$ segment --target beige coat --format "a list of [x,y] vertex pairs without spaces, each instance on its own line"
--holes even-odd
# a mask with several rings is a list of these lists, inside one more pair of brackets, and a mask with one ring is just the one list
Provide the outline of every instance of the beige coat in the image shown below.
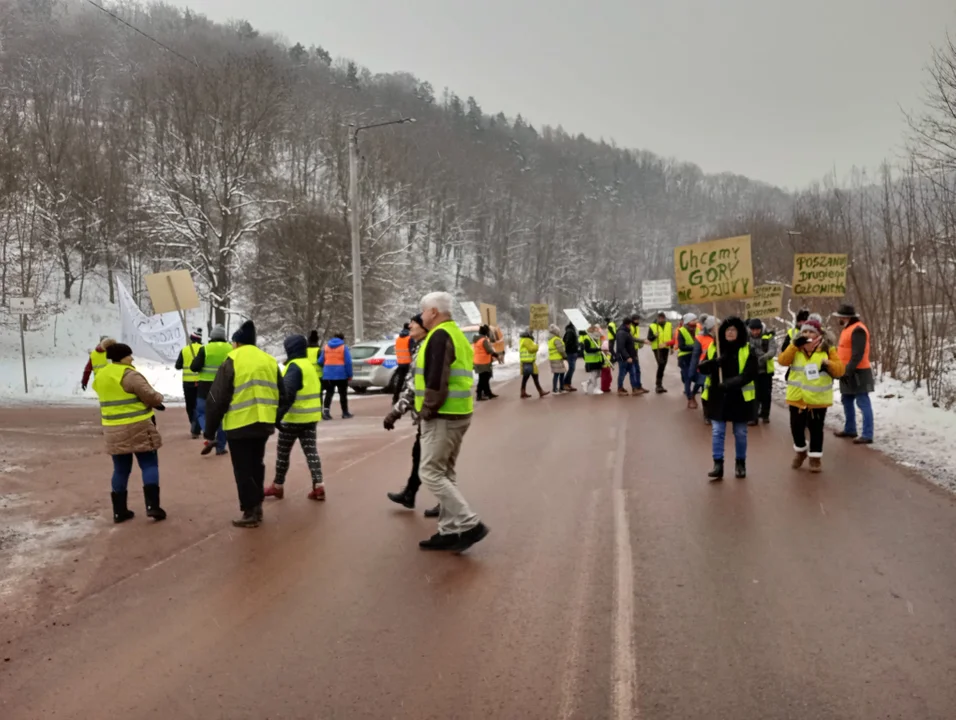
[[[160,449],[163,441],[152,418],[126,425],[103,427],[107,453],[111,455],[122,455],[139,452],[147,452]],[[121,384],[124,391],[136,395],[146,406],[154,408],[163,402],[163,395],[153,389],[143,375],[133,368],[123,376]]]

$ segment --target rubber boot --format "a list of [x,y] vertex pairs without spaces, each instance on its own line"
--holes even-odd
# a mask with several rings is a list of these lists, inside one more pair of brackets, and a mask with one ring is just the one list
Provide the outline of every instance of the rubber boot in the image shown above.
[[746,478],[746,460],[737,459],[735,462],[735,478],[740,479]]
[[792,462],[792,469],[798,469],[802,467],[808,456],[807,451],[797,451]]
[[160,486],[151,484],[143,486],[147,517],[152,518],[157,521],[165,520],[167,516],[166,512],[160,507]]
[[127,508],[127,502],[128,494],[126,490],[122,492],[111,492],[111,497],[114,523],[119,524],[135,517],[135,513]]
[[720,459],[714,459],[714,466],[712,470],[708,475],[712,482],[722,481],[724,473],[724,460]]

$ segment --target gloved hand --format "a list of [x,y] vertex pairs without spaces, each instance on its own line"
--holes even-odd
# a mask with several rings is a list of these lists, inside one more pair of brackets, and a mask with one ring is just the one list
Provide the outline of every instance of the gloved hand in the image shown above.
[[163,403],[158,404],[160,405],[155,406],[154,410],[161,411],[165,411],[166,407]]
[[88,384],[83,383],[81,386],[82,391],[86,391],[88,386],[86,385]]
[[806,345],[809,340],[806,336],[801,335],[794,339],[793,342],[794,346],[801,348]]
[[392,411],[384,418],[383,422],[383,426],[386,430],[390,431],[394,429],[396,423],[400,417],[398,414]]

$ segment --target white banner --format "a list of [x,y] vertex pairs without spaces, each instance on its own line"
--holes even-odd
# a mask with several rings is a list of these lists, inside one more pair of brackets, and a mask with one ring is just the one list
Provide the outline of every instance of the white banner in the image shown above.
[[482,318],[478,306],[472,301],[461,301],[459,304],[464,312],[468,322],[473,325],[478,325],[482,324]]
[[563,311],[565,315],[578,331],[587,331],[587,329],[590,325],[582,312],[578,309],[572,309],[566,309]]
[[179,316],[175,311],[157,315],[147,316],[140,310],[132,296],[122,283],[117,280],[119,302],[121,321],[121,334],[120,341],[130,346],[133,351],[134,358],[148,359],[168,363],[175,363],[180,352],[186,343],[185,332]]
[[673,286],[671,280],[661,280],[649,281],[645,280],[642,284],[642,305],[644,311],[657,310],[662,310],[671,308],[673,303]]

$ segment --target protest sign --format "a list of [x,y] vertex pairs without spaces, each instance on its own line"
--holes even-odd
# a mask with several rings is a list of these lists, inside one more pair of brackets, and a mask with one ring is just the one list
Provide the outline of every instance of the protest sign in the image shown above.
[[671,280],[656,280],[650,281],[646,280],[642,282],[642,306],[644,311],[653,310],[662,310],[671,308],[673,303],[673,284]]
[[846,293],[848,254],[816,253],[794,254],[793,295],[797,296],[824,297],[843,297]]
[[149,316],[142,312],[125,286],[117,280],[118,296],[121,324],[120,340],[132,348],[134,357],[149,359],[172,364],[176,362],[180,351],[186,345],[186,333],[179,313],[175,311]]
[[480,316],[482,323],[492,327],[497,326],[497,319],[496,306],[491,304],[481,303],[480,306]]
[[472,301],[461,301],[460,305],[465,314],[466,317],[469,324],[476,325],[481,324],[482,320],[480,312],[477,305]]
[[769,284],[756,287],[752,298],[746,301],[746,318],[771,318],[779,316],[782,310],[783,286],[778,284]]
[[753,295],[753,272],[751,258],[751,236],[745,235],[735,237],[676,247],[674,251],[674,264],[679,304],[685,304],[747,298]]
[[532,304],[530,307],[530,321],[529,328],[532,330],[547,330],[549,325],[549,307],[545,304]]
[[570,322],[578,332],[586,331],[590,325],[582,311],[578,309],[565,309],[563,312]]

